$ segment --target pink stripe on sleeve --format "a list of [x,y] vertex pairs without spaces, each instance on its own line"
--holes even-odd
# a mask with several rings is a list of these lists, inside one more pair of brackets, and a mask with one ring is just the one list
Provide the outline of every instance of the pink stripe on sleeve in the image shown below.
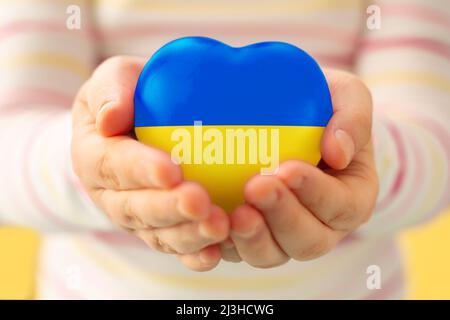
[[389,49],[396,49],[407,48],[418,49],[433,53],[442,56],[447,59],[450,59],[450,45],[433,39],[428,38],[412,37],[393,37],[389,38],[371,39],[362,43],[360,49],[361,53],[369,53],[371,52]]
[[36,192],[30,170],[31,169],[30,162],[32,158],[31,153],[34,144],[36,140],[36,136],[46,128],[46,126],[58,115],[52,114],[42,120],[34,127],[32,131],[30,129],[30,135],[25,144],[24,149],[24,154],[22,160],[22,167],[24,186],[26,190],[27,190],[31,200],[38,210],[37,211],[44,216],[50,222],[59,228],[61,228],[64,230],[69,230],[71,229],[68,223],[63,220],[47,206],[45,204],[41,199],[37,192]]

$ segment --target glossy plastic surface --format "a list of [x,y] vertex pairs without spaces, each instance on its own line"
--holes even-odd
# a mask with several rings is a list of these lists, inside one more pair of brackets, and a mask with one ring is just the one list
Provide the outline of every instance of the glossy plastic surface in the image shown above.
[[[213,128],[225,138],[229,129],[253,130],[257,133],[277,130],[279,138],[279,161],[297,159],[317,164],[320,159],[320,141],[324,128],[332,115],[331,100],[325,77],[316,62],[302,50],[289,44],[278,42],[259,43],[240,48],[234,48],[210,38],[190,37],[172,41],[155,53],[145,66],[138,80],[135,95],[135,129],[138,140],[171,153],[178,142],[173,139],[174,130],[182,128],[191,135],[194,142],[201,141],[201,147],[206,148],[211,140],[205,139],[204,131]],[[242,192],[246,181],[252,176],[261,172],[262,162],[259,157],[257,163],[228,163],[217,161],[208,164],[203,161],[181,164],[186,179],[200,182],[207,188],[214,202],[230,211],[243,201]],[[202,130],[194,128],[194,121],[202,121]]]
[[332,114],[332,106],[326,81],[318,65],[308,54],[296,47],[286,43],[274,42],[259,43],[240,48],[234,48],[210,38],[191,37],[179,39],[169,43],[156,52],[143,69],[137,85],[135,97],[135,126],[146,126],[192,125],[194,121],[201,120],[204,125],[277,125],[310,126],[325,126]]

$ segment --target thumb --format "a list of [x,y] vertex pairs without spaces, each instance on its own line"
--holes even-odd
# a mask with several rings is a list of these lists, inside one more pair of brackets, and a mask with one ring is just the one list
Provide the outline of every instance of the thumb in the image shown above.
[[372,101],[370,92],[363,82],[355,76],[348,73],[339,71],[327,70],[325,72],[330,90],[333,107],[333,115],[325,130],[321,144],[321,150],[323,159],[328,165],[334,169],[340,170],[345,168],[349,165],[356,153],[369,143],[372,129]]
[[86,94],[87,102],[90,111],[95,120],[97,131],[104,136],[110,136],[127,134],[132,130],[134,121],[134,92],[139,75],[146,61],[145,59],[136,57],[119,56],[108,59],[104,62],[96,69],[88,83]]

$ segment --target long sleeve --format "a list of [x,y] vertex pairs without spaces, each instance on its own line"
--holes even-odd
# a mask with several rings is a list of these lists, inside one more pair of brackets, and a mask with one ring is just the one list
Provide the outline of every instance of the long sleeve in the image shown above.
[[369,86],[373,95],[375,119],[374,124],[374,134],[377,168],[380,179],[380,193],[374,216],[371,221],[360,229],[359,233],[370,235],[387,234],[429,220],[450,204],[449,188],[450,138],[449,123],[450,115],[450,8],[446,0],[435,1],[423,0],[382,1],[376,2],[381,11],[381,28],[377,30],[367,30],[358,52],[356,70]]
[[[27,225],[39,230],[78,230],[111,228],[108,222],[83,193],[72,171],[70,157],[71,118],[70,112],[72,101],[79,87],[89,76],[96,62],[94,35],[88,13],[87,1],[18,1],[2,2],[0,12],[0,119],[0,224]],[[81,13],[81,29],[71,29],[66,20],[76,13]]]

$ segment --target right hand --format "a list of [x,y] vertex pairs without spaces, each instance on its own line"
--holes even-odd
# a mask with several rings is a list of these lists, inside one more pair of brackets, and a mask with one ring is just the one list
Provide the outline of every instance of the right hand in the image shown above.
[[224,211],[211,203],[209,196],[203,187],[192,182],[183,181],[181,168],[171,161],[170,155],[136,141],[132,134],[133,122],[133,96],[138,77],[145,63],[145,59],[134,57],[114,57],[103,62],[95,71],[92,76],[81,88],[74,102],[73,114],[72,160],[75,171],[87,193],[97,206],[104,211],[114,223],[140,238],[152,248],[167,253],[175,253],[188,268],[199,271],[205,271],[214,268],[222,258],[217,244],[227,238],[229,231],[229,219]]

